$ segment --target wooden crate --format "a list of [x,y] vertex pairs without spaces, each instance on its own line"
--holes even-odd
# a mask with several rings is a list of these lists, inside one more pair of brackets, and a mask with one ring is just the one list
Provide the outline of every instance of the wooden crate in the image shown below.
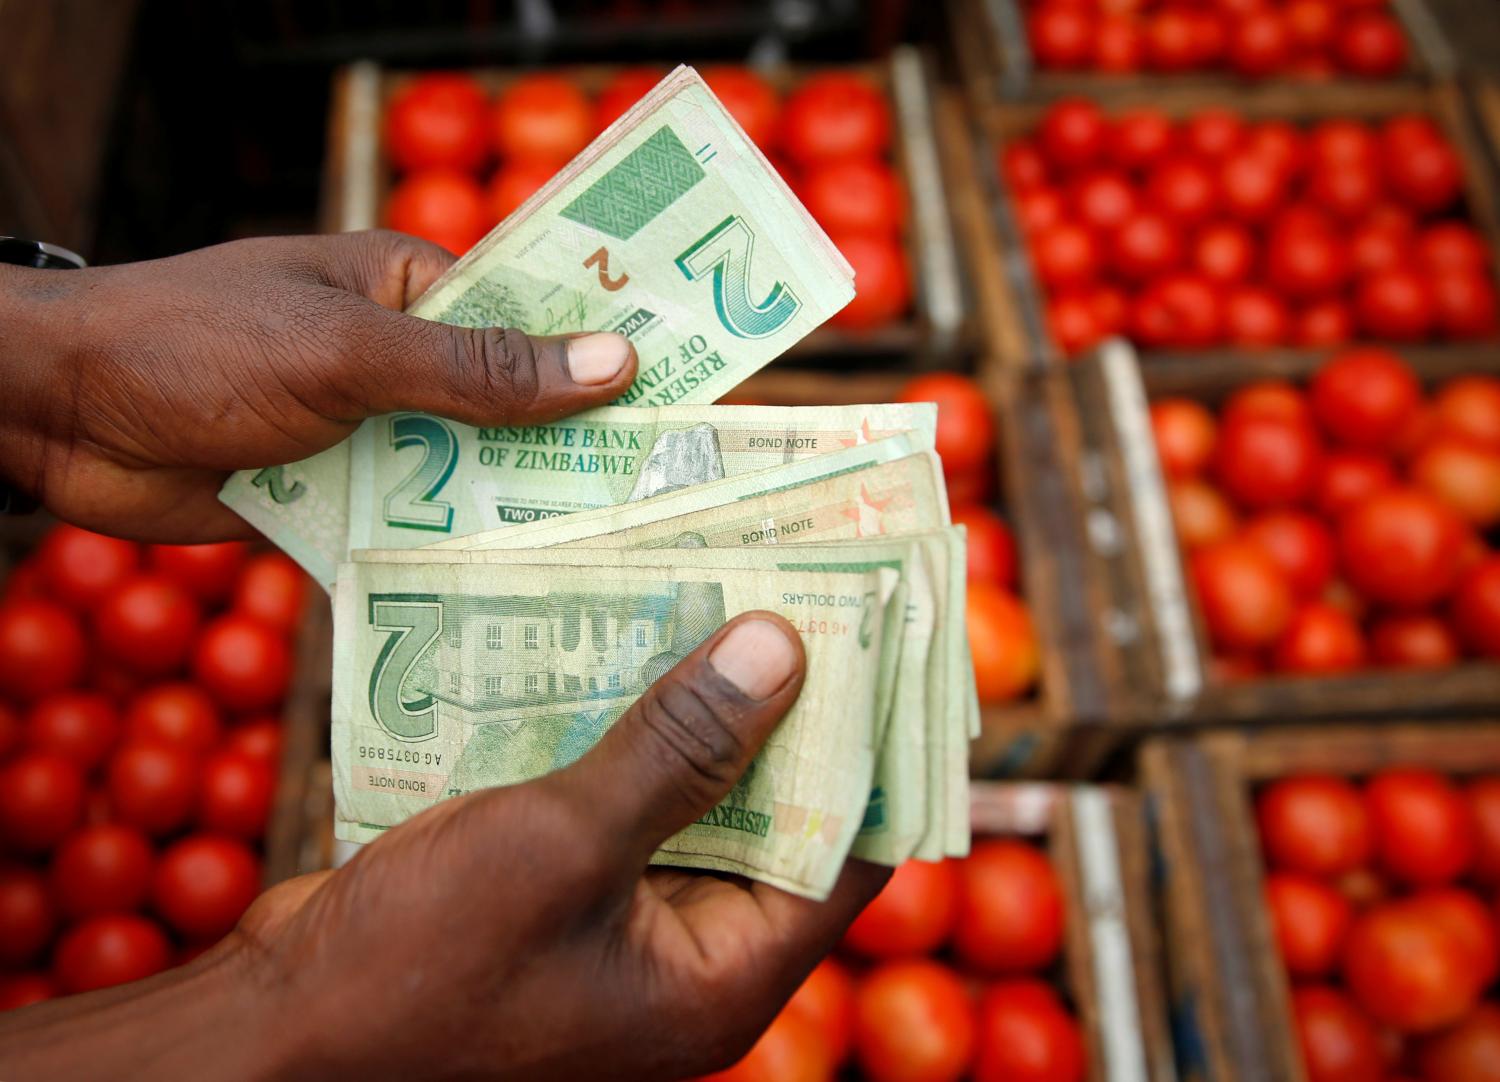
[[[1084,509],[1080,527],[1089,551],[1089,595],[1108,638],[1103,679],[1112,692],[1116,719],[1131,726],[1330,717],[1408,717],[1491,714],[1500,711],[1500,665],[1473,660],[1440,671],[1372,670],[1336,676],[1274,676],[1227,683],[1214,679],[1207,636],[1185,574],[1147,414],[1150,399],[1182,394],[1215,405],[1252,378],[1275,377],[1305,382],[1326,356],[1281,354],[1252,369],[1224,356],[1179,357],[1143,366],[1125,342],[1111,342],[1090,358],[1069,368],[1072,401],[1059,401],[1064,431],[1062,450]],[[1462,373],[1500,373],[1500,349],[1435,347],[1402,351],[1427,386]]]
[[1065,941],[1059,977],[1083,1024],[1089,1064],[1087,1077],[1098,1082],[1173,1082],[1175,1077],[1165,1005],[1165,991],[1150,883],[1150,860],[1141,802],[1134,793],[1110,787],[1023,783],[975,783],[970,801],[974,836],[1021,836],[1042,844],[1056,868],[1065,896]]
[[1165,950],[1173,1024],[1184,1082],[1306,1082],[1289,1008],[1289,985],[1263,900],[1264,870],[1253,811],[1253,789],[1269,780],[1295,773],[1319,772],[1359,778],[1386,766],[1415,765],[1458,775],[1500,770],[1500,722],[1489,720],[1465,724],[1358,725],[1216,734],[1189,739],[1155,739],[1142,750],[1141,765],[1156,853],[1165,925],[1173,930]]
[[[974,339],[950,197],[972,183],[973,172],[940,152],[935,121],[937,90],[921,51],[906,45],[893,50],[889,62],[839,66],[867,78],[890,97],[895,127],[893,158],[909,198],[907,250],[912,273],[914,298],[910,316],[887,326],[859,333],[825,325],[794,346],[782,363],[840,365],[854,359],[927,367],[954,367],[971,355]],[[381,224],[380,209],[395,176],[381,154],[381,121],[390,98],[414,76],[362,62],[335,72],[332,90],[320,222],[326,233],[363,229]],[[594,95],[621,69],[614,65],[582,65],[551,68]],[[525,73],[517,69],[484,68],[470,72],[492,94]],[[772,84],[784,92],[818,68],[785,66],[765,73]]]
[[[1125,85],[1098,100],[1111,116],[1131,107],[1151,105],[1178,119],[1208,107],[1227,107],[1252,120],[1280,119],[1303,125],[1343,117],[1375,122],[1404,112],[1430,116],[1453,145],[1462,162],[1465,182],[1462,209],[1500,257],[1500,181],[1474,118],[1474,110],[1457,85],[1450,82],[1421,87],[1402,84],[1330,85],[1314,91],[1288,84],[1268,84],[1239,91],[1159,90]],[[1043,102],[994,104],[978,113],[980,143],[975,159],[991,204],[990,227],[1006,273],[993,280],[976,280],[976,302],[989,316],[985,327],[1002,364],[1016,368],[1050,367],[1066,362],[1045,323],[1045,290],[1035,278],[1010,197],[998,173],[997,152],[1007,141],[1033,132],[1047,107]],[[1225,357],[1258,369],[1314,353],[1294,348],[1248,350],[1223,347],[1191,353],[1193,357]],[[1144,364],[1153,365],[1182,356],[1173,351],[1143,351]],[[1433,343],[1423,349],[1469,351],[1475,345]],[[1500,261],[1492,272],[1500,289]],[[1500,345],[1493,341],[1477,344],[1493,348]]]
[[1405,71],[1389,80],[1368,80],[1346,75],[1317,80],[1287,75],[1271,80],[1247,80],[1226,69],[1163,74],[1155,73],[1116,74],[1039,69],[1034,63],[1026,27],[1026,0],[956,0],[950,6],[950,37],[955,58],[969,100],[979,109],[1000,102],[1049,100],[1072,95],[1108,98],[1119,92],[1171,92],[1232,93],[1270,84],[1290,86],[1305,94],[1317,94],[1331,88],[1350,93],[1387,85],[1418,85],[1423,78],[1447,78],[1457,73],[1457,61],[1439,22],[1423,0],[1393,0],[1391,10],[1405,29],[1409,53]]

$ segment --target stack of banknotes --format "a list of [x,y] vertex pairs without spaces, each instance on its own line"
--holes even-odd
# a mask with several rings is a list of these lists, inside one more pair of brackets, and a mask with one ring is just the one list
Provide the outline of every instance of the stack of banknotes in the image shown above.
[[418,413],[369,419],[347,441],[309,460],[232,476],[221,496],[333,592],[335,633],[332,738],[338,837],[364,843],[446,797],[537,777],[574,761],[656,680],[729,618],[752,608],[782,613],[802,634],[809,666],[802,695],[728,799],[660,849],[660,863],[745,875],[809,897],[826,897],[848,855],[885,864],[963,854],[968,850],[967,746],[979,723],[964,622],[964,536],[950,522],[930,403],[790,408],[710,404],[845,305],[854,292],[849,266],[691,68],[679,68],[437,282],[410,310],[423,317],[469,326],[513,326],[537,335],[613,329],[632,338],[641,360],[636,383],[613,405],[542,426],[477,428]]

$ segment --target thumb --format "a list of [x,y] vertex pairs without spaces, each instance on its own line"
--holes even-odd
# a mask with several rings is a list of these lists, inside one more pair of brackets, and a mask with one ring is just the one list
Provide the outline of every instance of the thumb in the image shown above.
[[731,620],[661,678],[613,725],[596,746],[558,778],[597,811],[605,804],[609,822],[618,824],[626,842],[625,859],[642,865],[664,840],[699,819],[726,796],[801,692],[806,657],[798,634],[782,616],[754,610]]

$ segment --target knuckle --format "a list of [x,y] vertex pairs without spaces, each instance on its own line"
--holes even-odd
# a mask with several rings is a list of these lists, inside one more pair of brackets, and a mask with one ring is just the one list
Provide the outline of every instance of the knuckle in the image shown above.
[[658,758],[664,769],[683,779],[682,784],[688,788],[686,795],[695,800],[711,796],[731,786],[738,778],[743,745],[734,728],[734,713],[715,697],[704,694],[689,681],[667,679],[652,687],[640,701],[639,716],[642,727],[654,741]]

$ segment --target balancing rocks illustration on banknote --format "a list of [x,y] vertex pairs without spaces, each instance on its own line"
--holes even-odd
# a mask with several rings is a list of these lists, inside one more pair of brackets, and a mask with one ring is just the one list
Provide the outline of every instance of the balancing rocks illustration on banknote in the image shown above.
[[308,460],[232,476],[220,496],[332,590],[335,633],[332,734],[337,837],[363,843],[450,795],[532,779],[576,760],[650,684],[732,616],[754,608],[781,613],[802,633],[809,668],[800,698],[727,800],[659,850],[659,863],[745,875],[809,897],[826,897],[848,855],[889,865],[968,852],[967,748],[979,719],[964,623],[964,531],[951,525],[929,403],[789,408],[711,405],[851,300],[852,269],[691,67],[679,67],[442,277],[409,310],[425,318],[469,326],[509,326],[537,335],[613,329],[630,337],[641,359],[636,382],[615,404],[543,426],[481,429],[414,412],[369,419],[345,442]]

